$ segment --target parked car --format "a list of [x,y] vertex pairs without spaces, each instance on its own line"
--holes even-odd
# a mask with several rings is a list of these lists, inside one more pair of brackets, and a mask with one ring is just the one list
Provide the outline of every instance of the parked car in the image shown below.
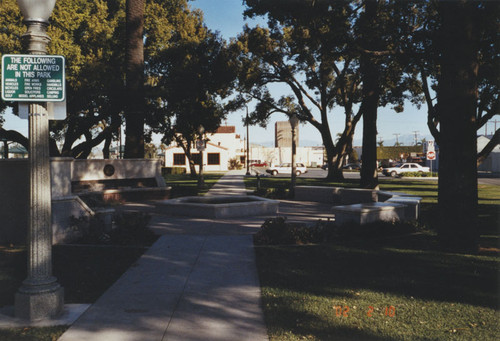
[[269,165],[265,162],[254,162],[256,163],[252,163],[251,162],[250,167],[266,167]]
[[[359,163],[349,163],[345,165],[344,164],[343,169],[350,170],[360,170],[361,166],[361,164]],[[326,162],[321,168],[324,170],[328,170],[328,165]]]
[[395,177],[400,175],[405,172],[430,172],[430,168],[428,167],[424,167],[418,164],[414,163],[403,163],[401,166],[385,168],[382,171],[384,175],[389,176]]
[[[266,169],[266,172],[272,174],[270,175],[285,174],[291,174],[292,170],[291,163],[284,163],[278,166],[272,166]],[[307,168],[301,163],[296,163],[296,175],[299,175],[307,172]]]
[[345,165],[344,164],[343,169],[350,170],[360,170],[361,166],[361,164],[359,163],[349,163]]

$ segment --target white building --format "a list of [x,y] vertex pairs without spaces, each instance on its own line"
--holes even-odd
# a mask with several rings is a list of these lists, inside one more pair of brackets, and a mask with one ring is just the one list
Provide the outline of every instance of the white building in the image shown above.
[[[494,146],[494,148],[486,159],[479,165],[478,170],[480,171],[484,171],[496,173],[500,173],[500,145]],[[478,137],[477,142],[477,147],[478,153],[490,142],[490,138],[483,135]]]
[[[202,153],[203,159],[204,171],[228,171],[230,160],[237,160],[242,166],[246,166],[246,147],[245,142],[235,130],[235,126],[222,126],[213,134],[207,134],[208,141],[206,148]],[[276,165],[287,162],[291,162],[291,147],[267,147],[251,145],[249,153],[250,164],[255,163],[261,163],[265,162],[269,165]],[[318,167],[323,164],[324,156],[324,147],[297,147],[296,162],[301,163],[309,167]],[[185,168],[189,173],[189,166],[188,161],[182,148],[174,144],[164,149],[164,163],[165,167],[180,167]],[[199,157],[199,153],[194,145],[191,152],[195,159],[196,169],[198,172]]]
[[[266,163],[269,165],[278,165],[282,163],[291,163],[291,147],[280,147],[276,148],[270,147],[254,146],[250,148],[250,159],[257,163]],[[302,163],[308,167],[317,167],[322,165],[324,160],[324,147],[296,147],[296,156],[295,158],[297,163]]]
[[[206,149],[201,153],[203,158],[204,171],[228,171],[230,159],[235,159],[244,165],[245,157],[244,142],[235,131],[235,126],[222,126],[213,134],[207,134],[208,141],[206,145]],[[189,166],[188,161],[182,148],[173,144],[165,149],[164,154],[165,167],[181,167],[186,169],[186,172],[189,172]],[[199,151],[193,146],[191,152],[194,157],[197,171],[199,162]]]

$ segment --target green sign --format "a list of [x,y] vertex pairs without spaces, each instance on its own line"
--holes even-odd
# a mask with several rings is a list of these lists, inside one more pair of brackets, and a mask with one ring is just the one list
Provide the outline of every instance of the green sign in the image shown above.
[[45,55],[2,55],[2,99],[6,101],[16,101],[27,102],[31,101],[42,102],[56,102],[65,100],[65,60],[63,56]]

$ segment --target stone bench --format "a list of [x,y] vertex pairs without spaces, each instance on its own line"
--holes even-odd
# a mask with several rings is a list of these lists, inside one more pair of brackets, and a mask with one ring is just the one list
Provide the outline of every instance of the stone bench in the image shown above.
[[345,205],[355,204],[362,203],[370,203],[378,201],[378,191],[373,189],[348,188],[339,188],[340,192],[340,204]]
[[403,204],[405,207],[405,220],[418,220],[420,216],[420,205],[422,198],[414,196],[395,196],[385,201],[385,203],[394,204]]
[[295,191],[295,199],[301,201],[306,201],[328,203],[340,203],[340,188],[336,187],[316,186],[296,186]]
[[346,205],[336,206],[332,207],[332,211],[335,215],[335,221],[337,225],[343,225],[347,223],[352,223],[361,225],[378,221],[387,221],[392,222],[405,220],[405,205],[397,203],[384,203],[375,202],[371,203],[366,203]]

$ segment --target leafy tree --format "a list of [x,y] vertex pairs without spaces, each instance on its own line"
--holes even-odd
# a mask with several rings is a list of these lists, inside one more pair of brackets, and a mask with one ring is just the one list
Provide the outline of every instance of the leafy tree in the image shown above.
[[[51,124],[52,137],[60,139],[65,135],[66,139],[63,149],[64,155],[68,155],[84,157],[90,153],[91,144],[97,145],[110,135],[110,130],[101,131],[97,126],[104,120],[109,120],[109,114],[102,115],[102,111],[108,109],[111,100],[104,101],[105,93],[98,93],[102,89],[113,89],[113,83],[101,75],[116,73],[113,67],[117,63],[108,63],[111,57],[109,51],[116,50],[112,39],[113,27],[117,23],[115,17],[109,15],[106,3],[99,1],[75,1],[65,3],[57,2],[52,17],[48,33],[52,40],[48,50],[50,54],[63,54],[66,58],[66,86],[69,117],[65,122],[57,122]],[[0,9],[1,21],[11,23],[3,28],[0,41],[0,53],[22,53],[19,37],[25,29],[19,10],[14,0],[4,0]],[[86,142],[72,147],[76,140],[85,133]],[[25,144],[25,139],[19,133],[16,137],[18,142]],[[51,148],[51,153],[59,154],[57,148]],[[85,88],[92,89],[93,93],[89,93]],[[50,146],[55,146],[54,141]],[[97,55],[101,58],[96,60]],[[18,108],[16,104],[14,111]]]
[[409,100],[419,106],[422,100],[420,81],[415,77],[418,73],[415,67],[408,63],[408,55],[412,52],[411,37],[419,26],[418,13],[413,3],[404,1],[366,1],[359,2],[361,11],[356,20],[355,27],[355,41],[353,41],[354,48],[359,50],[360,71],[362,80],[362,97],[361,110],[363,114],[363,144],[361,177],[360,186],[367,188],[378,188],[378,167],[376,147],[378,107],[392,105],[395,112],[403,112],[405,100]]
[[156,113],[149,117],[152,121],[150,125],[156,127],[154,131],[164,135],[163,142],[167,144],[174,142],[183,149],[188,159],[192,176],[196,176],[195,159],[191,152],[196,140],[204,137],[198,130],[201,125],[206,133],[215,132],[228,112],[237,108],[231,101],[224,103],[225,99],[233,93],[235,76],[234,67],[231,61],[232,53],[226,46],[225,42],[216,34],[209,31],[203,26],[201,16],[199,16],[196,25],[193,25],[188,39],[182,40],[175,46],[160,52],[154,62],[151,71],[156,75],[151,92],[154,96],[150,100],[151,111]]
[[[327,157],[329,178],[342,179],[342,163],[351,146],[355,127],[361,116],[361,112],[354,113],[354,105],[360,101],[360,88],[359,63],[356,57],[357,52],[349,49],[349,43],[352,39],[352,19],[357,10],[347,2],[340,2],[333,5],[327,1],[274,1],[246,0],[247,9],[244,13],[249,16],[268,15],[268,28],[257,27],[252,29],[246,27],[237,42],[241,50],[239,83],[242,91],[251,99],[256,99],[258,103],[255,110],[251,115],[251,122],[265,125],[272,114],[279,112],[289,116],[296,114],[300,121],[312,124],[321,134]],[[336,105],[342,106],[345,114],[344,129],[337,143],[333,141],[329,120],[331,109]],[[288,86],[293,95],[283,96],[276,101],[272,96],[269,87],[276,83],[281,83]]]
[[[92,148],[105,141],[105,155],[109,153],[109,145],[122,122],[122,114],[125,110],[125,88],[124,83],[125,67],[125,0],[76,0],[74,1],[57,1],[51,20],[48,34],[52,39],[49,49],[49,54],[60,54],[66,56],[66,92],[68,116],[66,120],[51,122],[51,137],[55,140],[62,141],[61,155],[85,158],[89,155]],[[187,5],[187,0],[146,0],[144,16],[144,52],[146,73],[152,59],[161,51],[175,45],[187,36],[179,32],[188,32],[193,24],[193,16]],[[22,53],[19,38],[25,30],[20,13],[15,0],[3,0],[0,9],[0,19],[2,23],[0,30],[0,53]],[[4,110],[6,105],[13,107],[15,113],[17,105],[0,101],[0,110]],[[19,134],[15,134],[16,141],[24,144],[26,139]],[[60,154],[52,141],[51,155]],[[147,130],[145,140],[149,140],[151,130]],[[4,130],[0,127],[0,134],[5,134]]]
[[[440,54],[440,72],[437,91],[440,123],[439,143],[440,149],[438,200],[440,215],[439,238],[443,246],[458,251],[476,251],[478,247],[477,204],[477,129],[480,124],[484,97],[477,94],[483,84],[480,77],[481,59],[487,56],[484,50],[492,48],[491,44],[496,45],[498,39],[490,40],[485,44],[484,39],[497,37],[498,31],[492,33],[488,30],[498,25],[499,3],[478,2],[463,0],[455,2],[439,3],[439,12],[441,25],[437,47]],[[495,101],[498,109],[498,90]],[[494,59],[498,60],[498,52]],[[482,96],[485,89],[481,89]]]
[[[477,57],[477,96],[474,120],[477,132],[493,117],[500,114],[499,97],[500,89],[500,47],[498,43],[498,19],[500,15],[500,6],[494,2],[488,1],[477,1],[472,7],[478,21],[475,33],[479,38],[476,49]],[[422,22],[421,29],[416,32],[413,44],[416,60],[410,62],[418,68],[422,84],[422,90],[428,110],[428,127],[436,142],[439,146],[442,138],[440,130],[441,112],[437,95],[433,98],[433,94],[438,92],[438,83],[441,73],[441,43],[444,39],[440,33],[440,28],[442,24],[441,9],[432,2],[417,2],[420,8],[419,13]],[[493,148],[500,143],[500,129],[498,129],[490,141],[477,156],[477,165],[485,160]]]
[[[329,164],[329,178],[342,178],[342,164],[346,155],[352,148],[352,139],[356,125],[363,114],[363,167],[361,177],[361,186],[374,188],[378,185],[377,174],[376,143],[377,128],[376,124],[378,107],[393,104],[396,111],[402,111],[404,100],[413,96],[417,89],[412,78],[405,76],[404,64],[398,58],[402,50],[401,36],[407,35],[411,27],[402,15],[410,8],[393,1],[303,1],[299,2],[247,0],[247,15],[267,15],[269,30],[258,28],[252,30],[247,29],[239,39],[245,58],[242,62],[242,77],[243,91],[261,102],[252,116],[253,120],[265,124],[271,113],[280,112],[289,115],[296,112],[299,118],[312,124],[321,133]],[[335,106],[343,107],[345,113],[344,130],[336,143],[332,141],[329,123],[330,110]],[[290,88],[294,96],[286,96],[275,102],[266,86],[276,82],[286,83]],[[354,113],[354,107],[360,103],[358,111]]]
[[[500,16],[500,6],[497,2],[460,0],[452,2],[430,2],[416,3],[421,7],[422,29],[415,35],[414,48],[416,60],[410,62],[419,68],[428,110],[428,126],[440,150],[438,202],[439,212],[438,236],[443,247],[457,251],[477,251],[479,236],[477,221],[477,165],[500,140],[500,131],[495,132],[494,139],[477,155],[477,131],[490,119],[499,112],[499,93],[500,71],[499,67],[498,20]],[[432,90],[438,95],[432,99]]]

